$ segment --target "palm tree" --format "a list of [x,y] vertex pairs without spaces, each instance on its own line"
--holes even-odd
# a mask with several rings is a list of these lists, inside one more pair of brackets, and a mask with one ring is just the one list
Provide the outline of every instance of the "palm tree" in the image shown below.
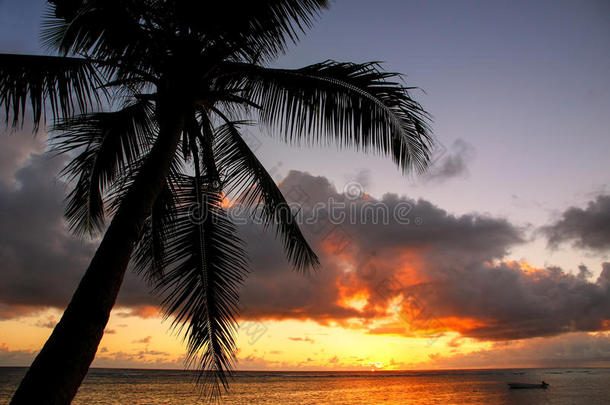
[[201,369],[200,379],[209,396],[216,396],[226,389],[235,359],[234,334],[237,316],[238,290],[248,270],[243,246],[221,203],[226,194],[257,208],[254,212],[269,226],[275,227],[290,261],[299,272],[318,267],[318,260],[297,226],[278,188],[241,135],[249,117],[269,126],[281,139],[296,144],[334,144],[389,156],[404,171],[425,169],[431,144],[426,111],[410,97],[398,74],[384,72],[378,63],[342,63],[328,61],[297,69],[272,69],[269,64],[303,33],[327,5],[327,0],[251,0],[240,2],[215,2],[213,9],[207,2],[168,0],[52,0],[43,25],[43,43],[58,56],[0,55],[0,106],[4,106],[8,126],[21,127],[28,107],[36,129],[50,117],[56,134],[53,139],[54,150],[74,157],[62,172],[74,187],[67,197],[65,213],[69,226],[79,236],[105,233],[98,248],[62,318],[29,369],[10,404],[69,404],[92,363],[130,260],[161,296],[165,313],[185,336],[189,363]]

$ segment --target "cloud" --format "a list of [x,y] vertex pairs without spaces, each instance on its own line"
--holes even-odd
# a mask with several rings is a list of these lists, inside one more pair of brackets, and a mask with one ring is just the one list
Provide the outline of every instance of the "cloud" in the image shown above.
[[[337,205],[344,204],[342,209],[336,211],[347,213],[355,206],[356,218],[349,218],[336,225],[322,214],[315,223],[303,225],[303,231],[321,257],[323,268],[317,273],[304,278],[292,272],[286,262],[280,245],[273,240],[273,235],[255,227],[239,227],[247,241],[254,271],[249,277],[242,295],[245,315],[282,319],[287,318],[314,319],[320,322],[357,317],[373,318],[383,312],[371,304],[363,311],[341,303],[342,296],[357,292],[358,288],[369,292],[375,287],[366,277],[366,267],[376,266],[376,278],[389,278],[411,259],[417,259],[425,252],[443,252],[442,256],[464,266],[471,262],[483,262],[504,256],[512,245],[522,242],[521,232],[505,220],[476,215],[456,217],[424,200],[416,201],[386,193],[379,201],[369,197],[357,200],[350,200],[340,193],[325,178],[292,171],[281,184],[281,189],[287,197],[301,202],[301,211],[309,215],[320,202],[328,203],[332,199]],[[401,224],[389,217],[402,213]],[[384,300],[370,296],[373,305]],[[374,213],[377,206],[386,213]],[[435,261],[433,254],[428,254],[429,260]]]
[[132,353],[133,352],[116,351],[112,352],[106,348],[101,348],[95,358],[92,365],[93,367],[116,368],[127,368],[138,369],[142,368],[163,369],[182,369],[185,367],[184,356],[175,357],[166,352],[153,350],[143,350]]
[[5,187],[14,187],[18,186],[15,180],[16,171],[23,167],[33,154],[40,154],[44,152],[46,135],[41,133],[36,135],[32,134],[31,126],[22,130],[0,135],[0,186]]
[[[303,225],[304,233],[319,253],[323,267],[320,272],[304,278],[294,273],[284,259],[281,250],[269,235],[251,227],[241,227],[250,248],[253,268],[242,294],[244,317],[263,319],[311,319],[322,324],[337,323],[347,327],[363,328],[371,333],[416,336],[453,331],[481,340],[505,340],[554,335],[574,331],[594,331],[607,329],[610,316],[610,291],[607,283],[588,281],[588,269],[581,268],[578,277],[558,267],[533,268],[526,263],[509,262],[505,259],[511,248],[524,242],[522,231],[504,219],[475,214],[454,216],[424,200],[417,201],[387,193],[379,201],[367,196],[351,200],[334,188],[327,179],[292,171],[280,185],[284,193],[301,201],[301,211],[305,216],[314,211],[317,203],[333,201],[346,216],[340,223],[333,223],[321,215],[315,223]],[[386,222],[373,223],[374,215],[359,216],[368,204],[378,204],[394,214],[397,207],[406,208],[407,218],[392,217]],[[352,208],[359,220],[350,222],[349,213]],[[393,315],[388,322],[378,322]]]
[[307,337],[288,337],[289,340],[303,342],[315,343],[315,340],[311,338]]
[[[436,328],[458,331],[464,336],[485,340],[505,340],[554,335],[575,331],[596,331],[608,329],[607,319],[610,319],[610,289],[608,284],[590,283],[559,268],[534,269],[522,263],[505,262],[492,265],[483,264],[465,269],[457,269],[444,280],[434,280],[408,287],[402,291],[417,299],[420,304],[415,307],[416,320],[422,321],[420,313],[425,310],[423,326],[430,325]],[[408,313],[414,307],[408,302],[402,310]]]
[[[63,218],[63,201],[66,191],[66,185],[57,179],[57,174],[66,162],[66,158],[23,152],[23,156],[28,156],[26,165],[14,171],[12,182],[0,177],[0,244],[0,264],[3,280],[0,284],[0,319],[14,318],[35,313],[47,307],[65,308],[95,251],[97,241],[79,240],[70,234]],[[157,301],[148,294],[148,287],[132,273],[126,275],[123,289],[118,300],[118,306],[140,306],[131,310],[138,316],[151,316],[152,312],[146,307],[157,305]],[[11,170],[6,168],[0,175],[10,176]],[[21,159],[14,159],[13,164],[18,164]]]
[[[432,362],[431,366],[439,368],[471,368],[502,367],[506,368],[539,367],[605,367],[610,361],[610,334],[604,332],[592,334],[579,332],[548,338],[537,338],[507,342],[499,342],[494,344],[489,348],[466,353],[461,353],[444,356],[432,354],[431,358]],[[425,364],[430,366],[430,362]]]
[[[116,315],[120,317],[131,317],[133,316],[143,318],[145,319],[159,317],[160,315],[160,309],[158,306],[148,305],[137,305],[133,307],[124,307],[116,311]],[[138,303],[138,301],[133,300],[133,297],[130,297],[129,302],[133,301]],[[147,296],[145,302],[153,300]],[[124,293],[123,296],[128,295]]]
[[10,349],[6,343],[0,343],[0,364],[5,367],[16,366],[20,367],[24,364],[30,364],[34,358],[38,351],[28,350],[14,350]]
[[146,336],[146,337],[132,341],[132,343],[143,344],[148,344],[151,342],[152,338],[152,336]]
[[425,183],[440,183],[453,178],[466,176],[468,173],[468,165],[475,155],[475,147],[461,139],[457,139],[452,145],[449,151],[440,157],[429,169],[426,173],[420,176],[421,181]]
[[578,271],[577,278],[582,280],[586,280],[593,276],[593,274],[586,266],[581,264],[581,265],[578,266]]
[[[33,306],[25,304],[24,305],[14,304],[7,304],[0,301],[0,321],[7,319],[18,318],[34,314],[38,312],[42,312],[45,308],[44,306]],[[0,296],[0,300],[2,299]]]
[[[513,247],[524,242],[523,231],[505,219],[475,213],[455,216],[426,200],[416,200],[390,193],[376,198],[339,187],[340,192],[324,177],[293,171],[279,185],[289,201],[299,203],[303,232],[319,255],[323,266],[318,272],[304,277],[292,271],[274,234],[250,223],[237,228],[248,244],[252,271],[242,291],[242,319],[310,319],[324,325],[335,324],[362,329],[371,333],[394,333],[406,336],[423,335],[432,331],[458,331],[464,336],[485,340],[501,340],[552,335],[572,331],[594,331],[608,328],[610,271],[605,266],[597,282],[589,282],[590,274],[582,269],[577,277],[560,268],[532,269],[524,263],[507,262],[505,258]],[[0,234],[0,255],[4,280],[0,287],[0,315],[4,318],[18,317],[45,307],[65,308],[95,249],[95,241],[79,241],[69,234],[62,218],[62,202],[66,187],[54,177],[66,161],[31,154],[29,164],[14,173],[19,188],[0,186],[0,214],[3,224]],[[158,298],[149,295],[149,287],[129,271],[118,299],[117,313],[127,316],[158,317]],[[430,314],[425,323],[421,321],[421,308]],[[438,325],[429,326],[432,318]],[[317,220],[309,221],[316,212]]]
[[542,233],[547,237],[549,245],[553,248],[557,248],[560,244],[567,242],[572,242],[576,247],[601,252],[606,252],[610,251],[610,195],[601,195],[594,200],[589,202],[586,208],[571,207],[562,213],[560,219],[554,223],[541,229]]
[[0,231],[0,261],[2,265],[3,281],[0,285],[0,299],[3,304],[15,307],[28,305],[34,309],[41,306],[65,306],[72,292],[75,288],[94,250],[94,243],[76,240],[68,232],[62,217],[63,212],[62,205],[65,187],[54,177],[66,161],[59,158],[53,159],[40,155],[32,155],[30,164],[18,170],[15,175],[19,188],[0,187],[0,220],[3,225]]
[[57,323],[55,316],[51,315],[50,315],[43,319],[39,319],[35,324],[35,326],[45,328],[50,328],[50,329],[54,328]]
[[597,284],[604,285],[610,285],[610,264],[609,262],[605,262],[603,263],[602,264],[602,270],[597,280]]

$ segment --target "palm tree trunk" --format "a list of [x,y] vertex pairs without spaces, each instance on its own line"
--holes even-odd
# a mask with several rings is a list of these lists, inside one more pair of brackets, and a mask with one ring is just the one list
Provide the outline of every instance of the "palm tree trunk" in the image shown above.
[[184,123],[184,116],[174,99],[166,105],[158,104],[158,113],[160,130],[157,140],[128,193],[109,226],[87,270],[60,321],[29,369],[13,397],[10,405],[67,405],[72,401],[94,358],[123,280],[124,275],[142,226],[168,175]]

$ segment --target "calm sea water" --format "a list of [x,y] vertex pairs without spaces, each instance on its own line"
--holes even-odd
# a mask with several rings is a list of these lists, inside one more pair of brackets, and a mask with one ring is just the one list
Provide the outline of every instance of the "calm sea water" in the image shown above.
[[[610,404],[610,369],[504,369],[498,370],[407,371],[401,372],[239,372],[232,384],[231,393],[223,397],[222,403],[231,404],[449,404]],[[135,405],[178,404],[183,405],[204,403],[193,389],[192,374],[184,371],[119,369],[91,369],[73,404],[122,404]],[[0,404],[7,404],[21,377],[25,372],[25,368],[0,368]],[[539,383],[542,379],[551,385],[548,389],[509,390],[506,383],[510,381]]]

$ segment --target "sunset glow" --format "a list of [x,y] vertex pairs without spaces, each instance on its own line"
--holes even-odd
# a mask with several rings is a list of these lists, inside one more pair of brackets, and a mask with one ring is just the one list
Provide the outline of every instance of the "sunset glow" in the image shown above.
[[[87,387],[76,403],[94,403],[117,388],[116,403],[199,403],[196,394],[214,399],[236,387],[232,404],[284,403],[423,403],[608,403],[610,366],[610,9],[608,1],[456,2],[321,0],[219,2],[214,8],[203,2],[156,1],[108,2],[0,0],[0,120],[8,125],[0,131],[0,378],[0,396],[47,397],[69,405],[82,383]],[[118,392],[145,379],[139,402]],[[152,370],[181,370],[185,367],[209,372],[156,374]],[[108,369],[148,369],[144,374]],[[173,382],[188,394],[173,393]],[[185,387],[195,380],[198,391]]]

